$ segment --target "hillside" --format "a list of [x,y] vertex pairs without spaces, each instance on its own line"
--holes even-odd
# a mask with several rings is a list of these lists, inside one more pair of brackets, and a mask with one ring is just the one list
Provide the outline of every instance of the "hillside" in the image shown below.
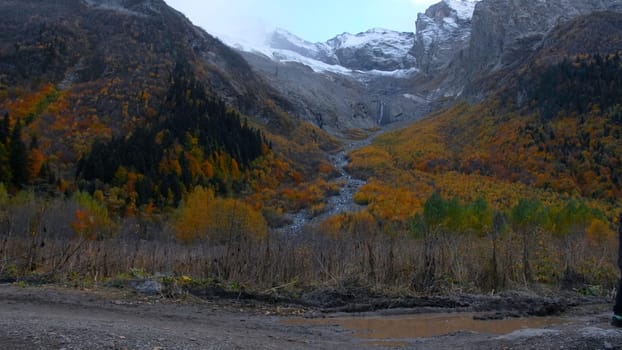
[[[433,114],[405,129],[381,136],[368,148],[351,154],[350,171],[366,178],[374,178],[358,197],[373,205],[380,205],[375,199],[374,185],[395,189],[397,183],[408,188],[413,198],[419,198],[409,208],[415,213],[431,193],[438,190],[449,196],[469,200],[482,196],[499,208],[507,208],[524,196],[541,198],[548,201],[578,198],[593,202],[614,218],[622,193],[620,147],[621,128],[619,110],[622,103],[619,83],[622,78],[622,66],[617,41],[621,36],[620,13],[598,12],[579,17],[556,28],[543,40],[544,44],[519,67],[494,75],[492,79],[504,76],[506,85],[498,89],[486,100],[474,104],[461,103]],[[598,43],[587,39],[596,35],[604,39]],[[498,81],[481,87],[491,89]]]
[[[255,73],[240,55],[194,25],[183,16],[160,0],[128,1],[82,0],[47,2],[33,1],[4,1],[0,7],[0,109],[8,124],[6,134],[19,124],[20,139],[27,148],[23,157],[29,171],[18,176],[9,174],[2,179],[12,179],[16,187],[36,185],[41,189],[105,191],[112,207],[124,209],[153,204],[159,207],[174,206],[197,185],[213,186],[220,195],[251,194],[266,186],[276,192],[280,186],[315,180],[317,167],[324,164],[325,150],[337,148],[337,143],[323,131],[290,115],[291,104]],[[259,172],[270,174],[269,186]],[[11,146],[6,143],[7,151],[0,152],[8,157]]]

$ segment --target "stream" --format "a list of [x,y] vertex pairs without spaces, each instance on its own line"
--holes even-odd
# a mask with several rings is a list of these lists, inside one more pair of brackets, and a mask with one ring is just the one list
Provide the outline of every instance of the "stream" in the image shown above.
[[365,180],[357,179],[353,177],[347,172],[346,168],[349,162],[348,158],[348,154],[353,151],[370,145],[373,139],[386,132],[396,128],[392,127],[371,132],[366,138],[358,140],[345,139],[343,148],[336,153],[329,156],[329,161],[339,174],[339,176],[331,180],[331,183],[335,183],[340,185],[340,189],[338,194],[327,198],[326,205],[326,209],[319,216],[311,217],[307,210],[303,210],[297,213],[291,215],[292,223],[278,230],[282,232],[290,234],[300,234],[305,226],[311,224],[318,224],[333,216],[348,212],[355,212],[360,210],[365,207],[354,203],[353,197],[366,182]]

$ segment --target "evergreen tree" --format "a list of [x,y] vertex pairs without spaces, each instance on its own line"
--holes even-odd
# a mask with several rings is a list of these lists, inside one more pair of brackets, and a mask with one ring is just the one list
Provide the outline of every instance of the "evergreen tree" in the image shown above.
[[9,114],[5,113],[4,117],[1,123],[0,124],[0,143],[6,145],[10,134],[10,121]]
[[21,123],[18,121],[11,133],[10,144],[10,155],[9,159],[12,172],[12,181],[15,186],[20,186],[29,181],[29,164],[27,148],[21,137]]
[[12,182],[12,175],[10,159],[10,151],[4,143],[0,143],[0,183],[8,184]]

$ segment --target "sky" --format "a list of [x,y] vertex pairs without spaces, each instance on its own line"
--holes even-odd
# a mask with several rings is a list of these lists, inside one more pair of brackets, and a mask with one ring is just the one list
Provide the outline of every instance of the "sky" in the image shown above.
[[249,41],[264,38],[264,34],[277,27],[285,29],[309,42],[323,42],[345,32],[354,34],[378,27],[392,30],[414,32],[417,14],[424,11],[432,4],[441,0],[165,0],[167,4],[183,13],[195,24],[205,29],[208,33],[218,36],[236,38],[242,37]]

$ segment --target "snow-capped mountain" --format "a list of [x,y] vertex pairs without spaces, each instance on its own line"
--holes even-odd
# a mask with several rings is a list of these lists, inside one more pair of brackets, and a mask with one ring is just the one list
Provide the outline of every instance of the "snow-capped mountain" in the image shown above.
[[326,45],[333,50],[340,65],[354,70],[369,71],[374,70],[387,71],[414,68],[415,58],[409,53],[414,44],[415,38],[414,33],[400,32],[378,28],[374,28],[362,33],[354,35],[345,33],[327,41]]
[[451,59],[458,52],[468,46],[471,34],[471,20],[475,7],[479,0],[444,0],[427,8],[425,13],[419,14],[416,23],[416,39],[412,52],[416,59],[418,68],[427,73],[433,72],[447,65]]
[[357,34],[344,33],[325,42],[317,43],[308,42],[284,30],[274,30],[262,36],[262,45],[226,41],[239,49],[253,68],[280,93],[291,98],[292,104],[301,118],[314,122],[319,126],[337,132],[354,128],[366,128],[393,121],[413,119],[443,105],[455,97],[477,100],[513,79],[510,74],[499,70],[516,67],[523,63],[546,42],[549,32],[561,24],[578,16],[605,10],[622,12],[622,1],[615,0],[442,0],[417,16],[416,34],[380,29],[373,29]]
[[407,75],[414,72],[415,58],[410,52],[414,44],[415,38],[414,34],[375,28],[362,33],[354,34],[344,33],[322,43],[312,43],[298,37],[283,29],[277,29],[267,35],[264,43],[260,45],[253,45],[237,41],[225,40],[231,45],[243,51],[260,53],[278,62],[297,62],[308,66],[317,72],[330,72],[351,75],[358,75],[368,73],[376,75]]

